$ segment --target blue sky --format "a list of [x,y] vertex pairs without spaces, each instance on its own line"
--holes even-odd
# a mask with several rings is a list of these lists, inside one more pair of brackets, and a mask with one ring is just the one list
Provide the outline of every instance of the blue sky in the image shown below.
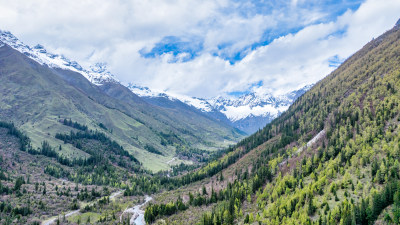
[[151,0],[85,1],[63,0],[56,1],[44,0],[29,1],[19,0],[0,0],[0,29],[9,30],[24,42],[31,45],[42,44],[51,52],[62,54],[86,67],[98,62],[106,62],[110,70],[124,83],[131,82],[161,91],[166,90],[174,93],[206,98],[221,95],[238,95],[252,91],[281,94],[318,81],[328,74],[347,58],[373,38],[378,36],[393,26],[400,16],[400,0],[337,0],[268,0],[251,1],[229,0]]
[[[277,38],[292,33],[296,33],[305,27],[310,25],[335,21],[337,17],[349,10],[356,11],[363,1],[358,0],[352,1],[343,0],[327,1],[312,1],[294,2],[277,0],[273,1],[250,1],[248,2],[235,0],[233,5],[220,9],[220,13],[226,16],[235,16],[236,13],[244,18],[251,18],[257,15],[270,15],[278,12],[288,16],[287,18],[279,20],[272,26],[266,27],[262,32],[258,39],[232,51],[229,50],[236,42],[232,40],[219,42],[216,49],[209,52],[214,55],[228,61],[232,64],[241,60],[250,52],[258,47],[267,45]],[[159,42],[155,43],[153,48],[148,51],[142,50],[141,55],[146,58],[154,58],[166,54],[171,54],[176,57],[180,54],[187,53],[187,56],[181,61],[186,62],[200,55],[203,50],[204,36],[200,35],[190,37],[168,36],[163,37]],[[340,35],[346,32],[344,28],[331,35]],[[172,64],[179,60],[172,60]],[[307,18],[310,14],[313,18]]]

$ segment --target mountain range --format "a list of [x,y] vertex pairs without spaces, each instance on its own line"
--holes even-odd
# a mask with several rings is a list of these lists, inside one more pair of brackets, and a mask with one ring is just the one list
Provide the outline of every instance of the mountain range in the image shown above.
[[[231,96],[225,97],[220,96],[209,99],[205,99],[193,97],[161,91],[152,90],[129,82],[126,86],[134,93],[147,102],[154,105],[168,108],[175,107],[178,101],[198,110],[210,117],[243,131],[248,134],[251,134],[263,127],[287,109],[292,103],[296,99],[313,86],[308,85],[298,90],[293,91],[283,95],[279,95],[275,96],[269,93],[250,92],[236,97]],[[39,44],[33,47],[26,45],[8,31],[0,31],[0,41],[7,44],[13,48],[39,63],[54,68],[73,71],[81,74],[88,80],[95,85],[100,86],[105,83],[117,83],[123,85],[107,68],[106,63],[97,63],[88,69],[85,69],[75,61],[73,61],[61,55],[50,53],[43,46]]]

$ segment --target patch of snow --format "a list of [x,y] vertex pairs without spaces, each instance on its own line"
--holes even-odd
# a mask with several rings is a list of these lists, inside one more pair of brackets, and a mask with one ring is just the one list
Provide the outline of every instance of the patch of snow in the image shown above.
[[173,98],[177,99],[182,102],[192,106],[204,112],[211,112],[213,109],[211,105],[209,104],[207,100],[199,98],[191,97],[183,95],[173,94],[169,93],[167,94]]
[[162,93],[154,90],[150,90],[149,88],[136,85],[132,83],[129,83],[127,86],[132,92],[141,97],[160,97],[161,94]]
[[207,100],[199,98],[194,97],[190,97],[185,95],[176,94],[152,89],[152,90],[146,87],[139,86],[131,83],[129,83],[127,87],[134,93],[139,96],[142,97],[153,97],[151,98],[159,97],[163,97],[167,98],[172,101],[176,101],[177,100],[201,110],[201,111],[206,112],[211,112],[214,108],[209,104]]

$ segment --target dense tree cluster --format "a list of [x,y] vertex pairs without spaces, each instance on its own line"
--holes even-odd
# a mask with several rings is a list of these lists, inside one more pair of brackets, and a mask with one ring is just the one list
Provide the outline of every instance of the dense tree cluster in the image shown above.
[[0,204],[0,212],[6,213],[10,215],[11,216],[21,215],[22,216],[26,216],[32,213],[32,210],[28,207],[30,206],[25,206],[19,207],[21,206],[13,207],[10,203],[2,202]]
[[[201,163],[203,163],[208,162],[211,157],[213,157],[212,153],[211,153],[208,151],[200,149],[192,148],[185,148],[181,146],[178,146],[176,150],[176,154],[179,158],[188,159]],[[217,157],[213,158],[216,159]],[[215,152],[218,153],[218,151]]]
[[95,151],[91,149],[87,149],[83,147],[85,140],[96,140],[107,146],[107,151],[109,151],[119,156],[123,156],[128,158],[132,161],[139,163],[139,161],[127,151],[123,149],[123,147],[116,142],[107,137],[104,133],[98,131],[94,131],[90,130],[90,131],[81,132],[76,132],[72,131],[71,130],[69,134],[65,134],[57,133],[55,136],[56,138],[65,142],[65,143],[69,143],[73,144],[76,148],[88,151],[89,154],[94,155]]
[[70,174],[69,172],[64,170],[62,167],[54,165],[49,164],[48,166],[47,164],[44,170],[44,174],[45,173],[51,176],[58,178],[68,177]]
[[12,189],[7,186],[2,184],[1,180],[0,182],[0,194],[6,194],[4,195],[10,194],[12,193]]
[[29,137],[28,137],[16,128],[13,123],[9,123],[2,121],[0,121],[0,127],[9,129],[8,130],[8,134],[13,136],[17,137],[20,143],[20,150],[25,151],[30,148],[31,148],[30,141]]
[[170,202],[166,204],[150,204],[150,205],[146,207],[145,215],[144,215],[146,223],[151,223],[155,221],[155,220],[158,216],[167,215],[171,215],[179,211],[183,211],[186,210],[187,206],[183,203],[182,199],[180,197],[174,202]]
[[90,191],[89,192],[87,188],[83,189],[77,194],[77,199],[79,199],[81,201],[92,201],[99,197],[101,197],[101,193],[99,192],[94,188],[90,189],[92,190]]
[[124,192],[124,196],[133,196],[137,195],[150,194],[158,192],[161,188],[160,183],[155,179],[149,178],[145,176],[141,176],[143,177],[136,177],[130,178],[130,180],[131,186],[126,188]]
[[151,153],[157,154],[159,155],[163,155],[161,151],[157,150],[154,146],[147,144],[144,146],[144,149]]
[[161,139],[161,140],[160,144],[164,146],[170,145],[174,145],[179,146],[186,143],[176,134],[172,132],[167,133],[161,132],[160,132],[158,133]]
[[82,131],[88,131],[88,127],[85,125],[80,124],[77,122],[73,122],[70,118],[69,120],[65,119],[63,121],[63,125],[69,126]]

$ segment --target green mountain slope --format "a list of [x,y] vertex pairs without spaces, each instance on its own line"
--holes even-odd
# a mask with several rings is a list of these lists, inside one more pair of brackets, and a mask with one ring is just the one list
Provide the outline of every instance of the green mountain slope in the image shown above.
[[[166,192],[157,196],[156,203],[147,207],[145,219],[149,222],[161,223],[165,221],[178,224],[188,223],[211,224],[373,224],[377,219],[386,221],[390,224],[398,224],[400,204],[400,122],[400,26],[399,25],[369,43],[347,60],[337,69],[301,97],[284,113],[263,129],[242,141],[225,156],[201,169],[206,174],[205,178],[177,191]],[[181,203],[177,196],[181,196],[186,207],[180,207]],[[202,172],[196,172],[186,176],[192,177]],[[385,210],[386,214],[380,215],[387,206],[392,206]]]
[[[101,88],[92,84],[79,74],[71,71],[53,69],[40,65],[5,44],[0,50],[0,120],[13,122],[31,137],[33,147],[38,148],[43,140],[47,140],[52,147],[62,147],[61,155],[70,158],[84,158],[88,155],[70,143],[66,143],[55,138],[56,133],[69,133],[73,128],[63,125],[62,121],[67,118],[84,125],[93,130],[100,130],[119,143],[148,169],[155,170],[166,169],[170,166],[166,163],[174,157],[176,148],[198,148],[213,150],[234,143],[242,137],[240,133],[227,125],[190,111],[171,112],[165,109],[154,107],[144,102],[137,96],[130,92],[125,99],[117,99],[105,88],[114,85],[119,85],[121,89],[125,88],[118,84],[110,84]],[[148,151],[149,148],[158,150],[161,154],[155,154]],[[167,140],[170,135],[178,137],[173,140]]]

